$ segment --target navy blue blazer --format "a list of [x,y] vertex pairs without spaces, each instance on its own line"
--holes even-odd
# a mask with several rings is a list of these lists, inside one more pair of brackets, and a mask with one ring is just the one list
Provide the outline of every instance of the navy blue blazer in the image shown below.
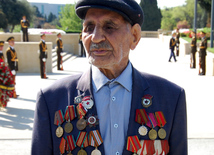
[[[153,97],[151,106],[145,109],[148,112],[162,111],[165,117],[167,122],[164,128],[166,131],[167,135],[165,139],[168,140],[170,149],[169,150],[169,155],[187,155],[187,129],[186,106],[185,94],[184,90],[180,87],[162,78],[144,73],[142,73],[133,68],[133,83],[132,100],[130,114],[129,125],[126,137],[137,135],[140,140],[149,140],[148,135],[144,136],[139,135],[138,129],[141,125],[135,122],[135,115],[136,109],[142,109],[143,107],[141,103],[142,97],[147,94],[152,95]],[[54,123],[55,112],[62,109],[63,113],[68,105],[74,105],[74,98],[82,93],[85,96],[91,95],[93,96],[91,78],[91,70],[90,70],[80,75],[74,75],[57,81],[52,85],[45,89],[41,90],[38,94],[36,107],[34,121],[31,155],[60,155],[59,147],[61,139],[57,137],[55,132],[57,127]],[[79,132],[79,131],[76,127],[77,118],[70,122],[73,124],[74,128],[70,134],[64,133],[63,137],[73,134],[75,141]],[[88,114],[92,114],[97,115],[96,106],[96,101],[92,109],[89,109]],[[85,131],[89,133],[92,130],[99,130],[99,125],[92,127],[86,127]],[[132,153],[126,150],[127,137],[124,145],[123,155],[131,155]],[[84,149],[89,155],[94,149],[94,147],[89,146]],[[102,153],[104,155],[104,144],[101,144],[98,148]],[[76,155],[80,148],[76,147],[72,152],[73,155]],[[158,131],[159,127],[156,127],[155,130]],[[65,123],[61,126],[64,127]]]

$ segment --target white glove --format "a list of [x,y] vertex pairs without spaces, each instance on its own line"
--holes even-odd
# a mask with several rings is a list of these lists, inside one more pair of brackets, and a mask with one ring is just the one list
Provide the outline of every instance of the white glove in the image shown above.
[[63,53],[61,51],[60,55],[63,56]]
[[16,71],[14,70],[13,70],[10,72],[14,75],[16,75]]
[[45,62],[46,62],[46,58],[43,58],[42,61]]

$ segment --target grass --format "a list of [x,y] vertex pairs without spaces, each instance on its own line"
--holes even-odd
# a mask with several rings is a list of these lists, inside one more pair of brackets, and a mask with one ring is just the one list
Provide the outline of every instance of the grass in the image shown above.
[[[190,43],[191,42],[191,38],[187,37],[180,37]],[[214,53],[214,48],[212,48],[208,47],[207,50],[212,53]],[[200,40],[197,40],[197,42],[200,42]],[[207,41],[210,42],[210,40]]]

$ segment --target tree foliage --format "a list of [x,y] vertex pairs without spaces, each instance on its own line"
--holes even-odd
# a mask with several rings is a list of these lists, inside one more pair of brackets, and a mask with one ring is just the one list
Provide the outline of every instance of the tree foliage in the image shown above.
[[208,13],[210,18],[211,12],[211,6],[212,0],[198,0],[198,2],[202,8],[206,10]]
[[[162,19],[161,24],[161,28],[165,30],[171,30],[175,29],[179,25],[180,28],[186,28],[190,26],[192,29],[194,22],[194,8],[195,0],[186,0],[186,4],[185,5],[171,8],[165,8],[161,10],[163,18]],[[198,4],[197,9],[198,7],[197,14],[197,27],[205,27],[207,24],[207,13],[205,9],[204,9]]]
[[73,30],[77,30],[81,31],[82,29],[82,22],[76,14],[75,11],[75,5],[71,4],[66,4],[64,8],[63,6],[63,10],[62,8],[59,16],[59,21],[61,25],[61,28],[64,30],[68,30],[66,29]]
[[6,29],[8,25],[8,22],[5,15],[1,10],[0,12],[0,17],[1,21],[0,24],[0,28]]
[[5,15],[8,21],[8,24],[12,26],[11,28],[11,32],[13,32],[14,26],[20,24],[20,21],[23,15],[27,15],[25,16],[30,20],[33,14],[33,10],[30,5],[26,0],[1,0],[0,3],[0,8]]
[[159,29],[161,26],[161,19],[162,17],[161,12],[157,5],[157,0],[141,0],[140,5],[142,8],[144,12],[144,22],[141,28],[143,30],[151,31],[155,31]]

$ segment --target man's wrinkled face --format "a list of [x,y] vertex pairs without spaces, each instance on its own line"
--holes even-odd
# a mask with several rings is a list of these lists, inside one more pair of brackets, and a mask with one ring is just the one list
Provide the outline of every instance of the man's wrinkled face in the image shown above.
[[99,68],[111,68],[111,67],[123,65],[128,63],[129,52],[131,47],[131,25],[126,21],[125,21],[123,17],[117,13],[112,11],[101,9],[88,9],[83,25],[83,32],[82,37],[83,43],[88,55],[90,63],[94,65]]

